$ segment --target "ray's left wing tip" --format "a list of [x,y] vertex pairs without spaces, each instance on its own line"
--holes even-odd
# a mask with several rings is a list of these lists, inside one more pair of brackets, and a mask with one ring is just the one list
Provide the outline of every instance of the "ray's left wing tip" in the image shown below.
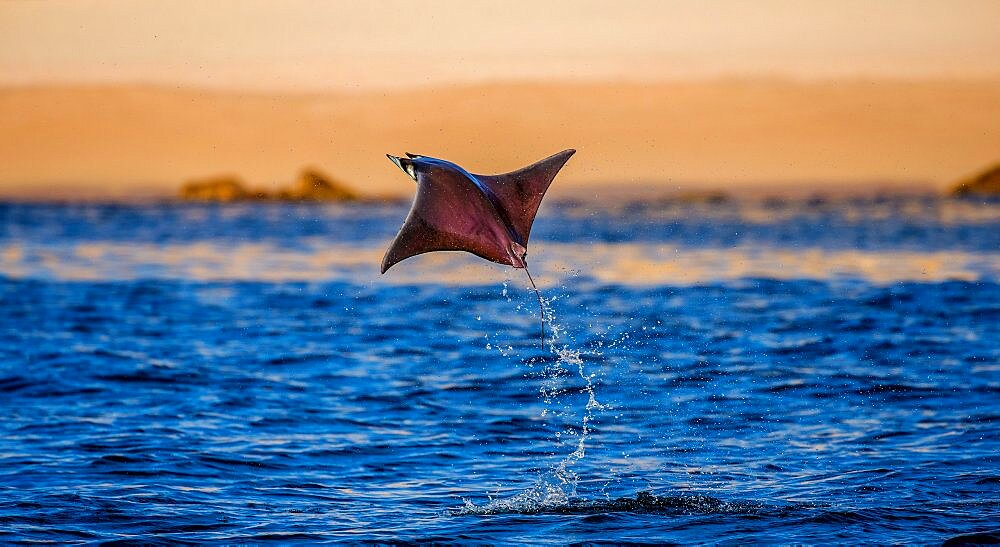
[[380,274],[385,274],[386,272],[395,262],[391,261],[391,256],[395,247],[395,241],[393,241],[388,248],[383,256],[380,266]]
[[392,249],[390,248],[384,256],[380,268],[380,274],[384,275],[397,261],[390,261],[390,254]]

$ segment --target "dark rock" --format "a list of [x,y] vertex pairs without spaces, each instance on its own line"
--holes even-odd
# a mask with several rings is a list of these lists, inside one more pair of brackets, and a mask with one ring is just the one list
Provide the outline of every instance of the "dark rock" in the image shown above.
[[345,185],[332,179],[315,168],[305,168],[289,189],[279,192],[278,198],[296,201],[333,201],[338,202],[359,200],[360,196]]
[[[292,184],[273,193],[261,190],[248,190],[236,176],[220,176],[189,181],[183,185],[179,191],[178,196],[181,200],[196,201],[228,202],[253,200],[262,201],[298,201],[331,202],[360,201],[362,197],[340,182],[336,181],[314,168],[305,168]],[[388,198],[369,198],[369,201],[388,201]]]
[[978,174],[955,183],[950,191],[951,195],[958,196],[985,195],[983,196],[1000,196],[1000,162],[992,167],[983,171]]
[[178,196],[181,200],[198,201],[209,201],[228,202],[249,199],[253,196],[236,176],[223,175],[209,178],[192,180],[185,183],[179,191]]

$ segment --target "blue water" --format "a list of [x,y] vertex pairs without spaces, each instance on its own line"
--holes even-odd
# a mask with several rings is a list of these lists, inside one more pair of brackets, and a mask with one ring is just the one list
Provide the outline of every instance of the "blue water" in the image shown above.
[[534,229],[529,261],[551,311],[554,338],[539,344],[537,304],[521,272],[454,254],[411,259],[378,276],[381,253],[405,214],[406,206],[0,205],[0,511],[0,541],[78,542],[125,539],[205,542],[450,541],[563,543],[577,541],[730,542],[936,542],[961,533],[1000,528],[1000,205],[910,197],[894,200],[625,204],[611,207],[567,202],[546,204]]

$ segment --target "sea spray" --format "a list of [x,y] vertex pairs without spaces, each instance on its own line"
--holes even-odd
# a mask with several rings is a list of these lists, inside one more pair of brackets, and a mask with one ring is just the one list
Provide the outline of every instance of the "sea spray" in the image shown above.
[[[552,304],[557,298],[541,298],[541,311],[545,316],[549,332],[546,342],[548,354],[556,357],[542,369],[539,390],[544,406],[541,416],[559,421],[570,418],[574,415],[565,396],[579,394],[587,395],[579,425],[566,425],[556,430],[555,437],[558,445],[568,444],[564,437],[575,437],[572,450],[549,468],[547,472],[541,474],[531,487],[509,497],[497,498],[490,494],[488,503],[478,505],[465,498],[462,514],[490,514],[516,512],[537,512],[565,506],[578,496],[577,487],[581,479],[573,466],[586,456],[587,442],[591,433],[595,413],[609,408],[598,401],[594,384],[596,373],[587,373],[585,357],[593,353],[571,348],[561,340],[568,338],[566,329],[555,322],[555,313]],[[580,389],[566,386],[576,376],[583,382]],[[507,284],[505,280],[502,295],[509,300]],[[540,360],[532,359],[528,363],[531,367]],[[487,349],[492,349],[493,345],[487,344]]]
[[[565,327],[555,321],[555,311],[552,305],[556,297],[548,299],[542,297],[544,312],[548,319],[551,334],[548,340],[549,352],[558,357],[549,368],[565,371],[567,366],[574,370],[579,379],[583,381],[583,388],[576,393],[586,394],[586,401],[580,421],[579,433],[569,429],[571,435],[578,434],[574,449],[555,465],[552,471],[563,487],[567,488],[570,496],[576,497],[579,478],[572,465],[586,457],[586,443],[590,435],[595,412],[606,410],[606,406],[600,403],[597,399],[594,383],[596,373],[587,373],[585,357],[594,352],[585,352],[559,343],[566,333]],[[545,397],[545,387],[543,382],[542,390]]]
[[591,431],[590,426],[594,411],[602,410],[606,407],[597,401],[593,383],[594,374],[586,374],[584,367],[584,362],[581,352],[564,348],[558,351],[559,358],[558,362],[576,366],[577,373],[585,383],[583,391],[587,396],[587,400],[581,420],[580,432],[577,439],[575,449],[560,461],[553,470],[555,475],[563,485],[569,488],[571,496],[575,497],[577,493],[577,487],[579,480],[577,473],[572,469],[572,465],[586,456],[586,442]]

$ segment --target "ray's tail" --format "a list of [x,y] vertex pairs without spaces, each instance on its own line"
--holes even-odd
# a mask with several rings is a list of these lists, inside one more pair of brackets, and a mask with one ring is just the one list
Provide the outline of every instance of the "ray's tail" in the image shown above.
[[546,339],[545,338],[545,317],[546,319],[545,309],[541,295],[528,269],[526,263],[524,268],[524,270],[538,301],[540,322],[540,338],[542,347],[544,348]]

